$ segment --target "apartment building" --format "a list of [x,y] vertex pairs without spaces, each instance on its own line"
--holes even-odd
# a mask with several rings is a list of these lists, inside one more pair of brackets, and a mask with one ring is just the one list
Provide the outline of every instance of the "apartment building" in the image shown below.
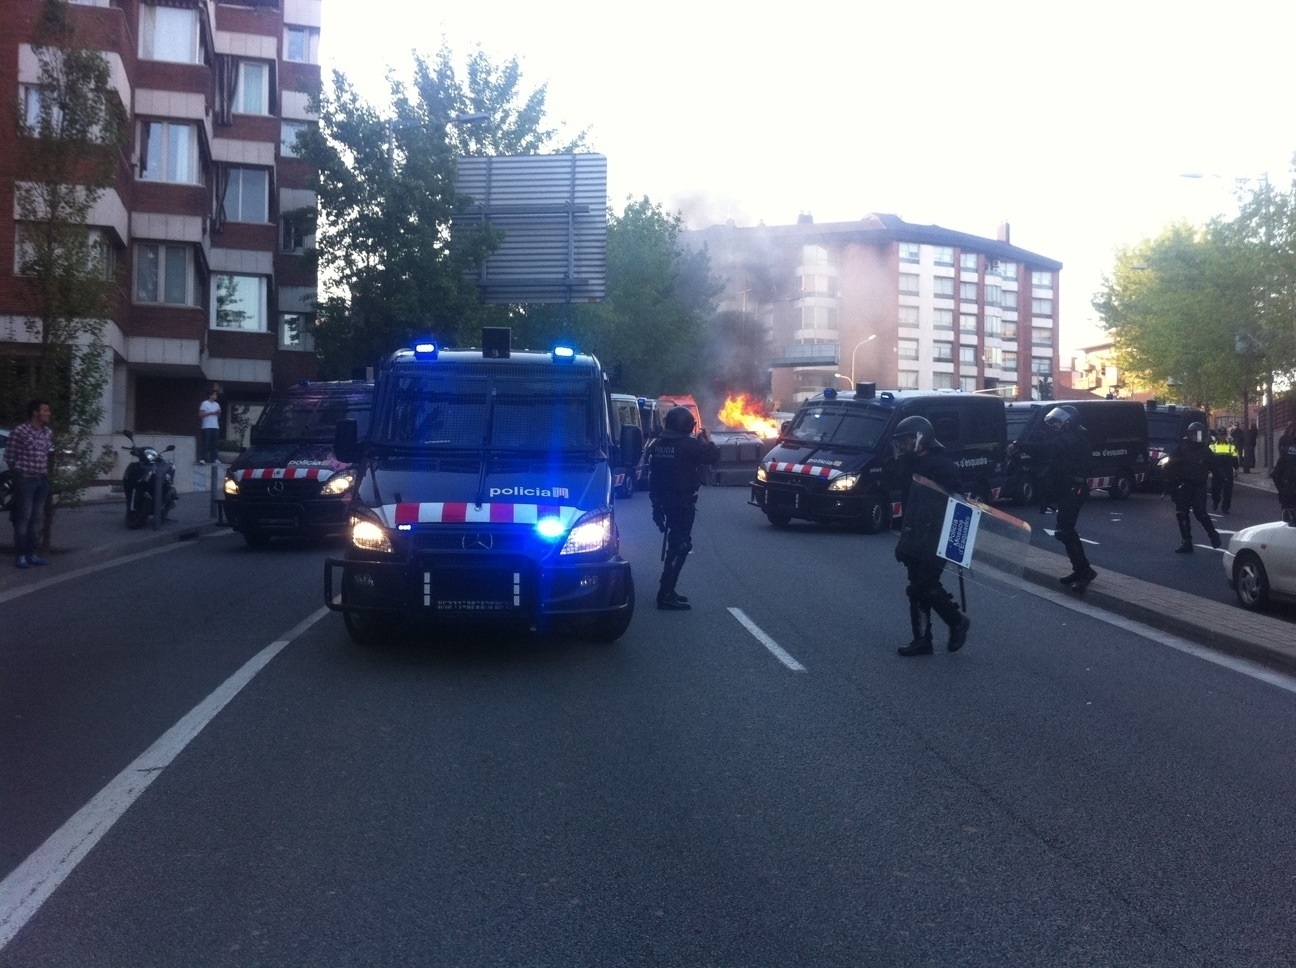
[[713,273],[725,282],[717,310],[740,313],[763,339],[768,357],[771,399],[784,410],[832,385],[845,390],[861,380],[875,382],[879,388],[980,390],[993,387],[1011,399],[1033,397],[1041,381],[1053,382],[1059,372],[1059,279],[1062,263],[1010,245],[1006,224],[992,240],[931,225],[910,224],[894,215],[872,214],[856,222],[818,224],[805,215],[795,225],[740,228],[730,224],[684,233],[686,244],[708,247]]
[[[107,254],[105,267],[120,283],[121,295],[107,329],[111,373],[100,432],[105,442],[123,443],[111,433],[128,426],[160,445],[176,443],[179,464],[193,459],[198,407],[213,384],[220,385],[227,421],[234,406],[262,404],[271,389],[316,375],[311,333],[316,291],[316,272],[305,254],[312,241],[302,228],[301,211],[315,208],[308,166],[294,156],[296,131],[315,120],[308,110],[309,92],[318,89],[320,0],[71,0],[70,13],[82,42],[101,51],[111,66],[113,83],[130,118],[132,137],[115,184],[102,196],[89,226]],[[20,303],[14,185],[23,175],[23,148],[13,111],[39,109],[34,95],[40,67],[29,43],[42,0],[7,0],[0,4],[0,355],[21,356],[31,350]]]

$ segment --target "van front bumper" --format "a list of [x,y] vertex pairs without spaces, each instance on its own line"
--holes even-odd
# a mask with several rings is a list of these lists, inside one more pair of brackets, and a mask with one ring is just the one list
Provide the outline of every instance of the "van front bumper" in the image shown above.
[[619,556],[603,561],[555,565],[516,555],[467,553],[459,555],[422,556],[407,562],[353,557],[325,559],[324,573],[326,606],[337,611],[384,613],[443,620],[515,623],[535,626],[550,620],[600,616],[628,611],[634,606],[630,564]]
[[843,492],[813,491],[801,484],[786,484],[778,482],[752,483],[748,503],[759,508],[766,513],[775,515],[786,514],[793,518],[817,521],[836,521],[851,522],[860,520],[865,516],[866,504],[863,495]]

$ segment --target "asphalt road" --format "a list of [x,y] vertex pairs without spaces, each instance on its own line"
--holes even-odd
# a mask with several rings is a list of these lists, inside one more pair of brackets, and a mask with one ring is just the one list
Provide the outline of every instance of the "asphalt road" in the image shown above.
[[[337,614],[319,616],[323,546],[283,545],[251,553],[232,535],[193,542],[0,604],[1,627],[26,630],[0,644],[0,811],[5,875],[55,841],[73,814],[250,659],[266,663],[172,758],[143,763],[129,784],[142,789],[79,862],[46,861],[67,876],[0,951],[0,966],[349,965],[1294,965],[1291,860],[1296,849],[1293,681],[1212,663],[1048,592],[975,572],[966,587],[973,632],[960,653],[901,660],[893,651],[909,637],[902,568],[892,559],[893,539],[808,527],[771,528],[738,487],[704,490],[694,546],[679,587],[698,604],[689,614],[650,608],[659,544],[642,495],[620,506],[625,551],[635,565],[641,608],[617,645],[418,632],[377,651],[352,646]],[[0,924],[20,905],[12,875],[0,893]]]

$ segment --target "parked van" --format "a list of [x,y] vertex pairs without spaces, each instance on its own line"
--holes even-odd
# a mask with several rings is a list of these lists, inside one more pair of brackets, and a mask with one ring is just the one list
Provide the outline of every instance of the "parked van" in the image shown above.
[[[642,419],[638,396],[624,394],[611,394],[613,440],[619,440],[621,427],[638,427],[643,434]],[[623,454],[623,462],[613,468],[613,490],[618,497],[631,498],[638,486],[639,462],[642,448],[635,452]]]
[[[1091,399],[1087,400],[1038,401],[1011,402],[1006,405],[1009,441],[1019,441],[1042,437],[1047,431],[1043,419],[1055,407],[1064,406],[1073,407],[1089,435],[1092,451],[1088,479],[1090,490],[1105,489],[1112,499],[1125,499],[1145,478],[1148,471],[1148,432],[1143,405],[1133,401]],[[1004,496],[1019,504],[1037,504],[1041,500],[1043,467],[1026,454],[1018,452],[1009,459]]]
[[374,385],[367,381],[303,382],[274,393],[251,430],[250,443],[227,469],[223,487],[225,513],[232,527],[242,534],[248,546],[261,547],[275,536],[320,536],[342,532],[348,520],[355,478],[354,467],[336,456],[333,447],[336,424],[346,418],[367,429],[372,406]]
[[1003,482],[1007,438],[1004,401],[998,396],[957,392],[877,391],[873,383],[859,383],[853,392],[828,389],[804,403],[773,447],[758,465],[749,503],[761,509],[772,524],[782,527],[794,519],[850,525],[871,534],[882,531],[903,514],[902,502],[907,484],[894,472],[892,436],[897,423],[909,416],[927,417],[946,452],[960,467],[965,488],[981,501],[996,499]]
[[512,351],[508,329],[491,327],[483,333],[483,349],[446,350],[429,341],[395,353],[379,368],[372,421],[365,435],[358,421],[342,421],[337,428],[336,451],[359,466],[345,556],[325,561],[326,605],[343,613],[349,635],[360,644],[381,643],[402,618],[539,629],[566,627],[592,640],[612,642],[624,633],[633,615],[634,591],[630,565],[621,555],[612,494],[612,469],[643,442],[639,427],[625,425],[614,442],[605,376],[597,359],[561,346],[549,352]]
[[1161,490],[1164,486],[1164,474],[1158,463],[1161,458],[1172,452],[1176,444],[1186,436],[1188,426],[1195,421],[1209,427],[1209,418],[1204,410],[1172,404],[1159,404],[1152,399],[1145,403],[1145,413],[1148,430],[1148,450],[1149,464],[1143,487],[1152,490]]

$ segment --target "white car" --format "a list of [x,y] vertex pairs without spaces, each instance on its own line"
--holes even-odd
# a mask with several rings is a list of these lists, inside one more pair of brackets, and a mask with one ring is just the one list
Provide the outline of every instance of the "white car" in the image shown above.
[[1296,601],[1296,524],[1278,521],[1247,527],[1233,534],[1223,555],[1223,564],[1226,580],[1244,609],[1261,610],[1271,601]]

